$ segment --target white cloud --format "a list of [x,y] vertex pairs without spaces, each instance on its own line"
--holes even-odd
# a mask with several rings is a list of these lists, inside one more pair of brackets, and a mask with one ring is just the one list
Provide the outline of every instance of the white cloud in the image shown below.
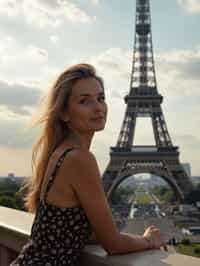
[[31,0],[27,1],[23,0],[0,0],[0,13],[7,15],[11,17],[19,16],[23,16],[28,23],[44,28],[49,26],[53,27],[57,27],[63,25],[65,21],[69,21],[73,23],[89,23],[94,22],[96,18],[87,14],[84,10],[80,9],[76,4],[69,0],[57,0],[53,1],[45,0]]
[[60,70],[50,65],[48,51],[44,48],[31,45],[25,45],[19,42],[13,38],[9,36],[0,36],[1,40],[0,45],[0,66],[1,64],[0,80],[7,81],[14,83],[23,84],[24,86],[41,88],[42,89],[46,89],[49,85],[52,80]]
[[59,39],[59,37],[55,35],[51,35],[49,39],[51,43],[56,44],[58,43]]
[[0,13],[7,15],[10,17],[13,17],[19,15],[21,12],[21,1],[13,0],[0,0]]
[[[26,115],[30,116],[31,110],[35,104],[36,104],[39,99],[41,92],[36,88],[25,86],[21,84],[10,84],[4,81],[0,81],[0,97],[1,117],[3,113],[7,114],[8,117],[15,117],[15,115],[28,116]],[[29,107],[27,108],[24,107]]]
[[198,0],[178,0],[179,5],[183,8],[189,13],[195,14],[200,13],[200,1]]
[[158,85],[159,85],[163,88],[170,88],[163,91],[165,95],[172,96],[196,96],[200,97],[200,89],[199,91],[200,83],[200,78],[199,74],[200,70],[200,47],[192,50],[177,50],[166,52],[159,54],[157,54],[156,59],[156,69],[158,81]]
[[0,147],[19,148],[30,148],[33,141],[29,141],[34,137],[30,135],[30,130],[27,135],[24,129],[27,125],[28,124],[28,120],[26,119],[14,119],[12,120],[1,120],[0,123],[1,128],[0,137]]
[[90,0],[92,4],[97,5],[101,4],[100,3],[100,0]]
[[19,67],[19,63],[22,67],[25,61],[32,63],[41,64],[47,63],[48,61],[48,54],[47,50],[31,45],[26,46],[22,45],[19,43],[13,38],[9,36],[1,36],[0,51],[0,62],[3,69],[7,67],[13,65],[13,67],[17,67],[17,64]]

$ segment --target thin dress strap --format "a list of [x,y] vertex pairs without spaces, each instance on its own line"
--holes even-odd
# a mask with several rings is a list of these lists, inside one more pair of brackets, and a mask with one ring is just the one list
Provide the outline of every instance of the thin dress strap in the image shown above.
[[72,148],[68,148],[62,152],[58,159],[56,164],[49,178],[45,189],[43,198],[41,200],[44,205],[46,204],[46,200],[48,195],[48,193],[52,185],[58,170],[60,167],[64,159],[66,154],[75,148],[73,146]]

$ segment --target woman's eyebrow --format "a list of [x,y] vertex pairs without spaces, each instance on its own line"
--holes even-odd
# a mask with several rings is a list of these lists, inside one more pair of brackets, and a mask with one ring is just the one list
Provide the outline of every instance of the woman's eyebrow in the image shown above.
[[[91,94],[83,93],[85,94],[81,94],[76,97],[80,97],[83,96],[87,97],[94,96]],[[104,92],[100,92],[98,93],[96,94],[98,95],[104,95]]]

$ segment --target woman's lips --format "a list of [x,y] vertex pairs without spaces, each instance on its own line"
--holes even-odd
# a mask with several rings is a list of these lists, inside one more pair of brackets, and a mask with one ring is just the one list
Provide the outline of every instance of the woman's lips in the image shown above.
[[101,116],[102,117],[98,117],[91,119],[95,121],[101,120],[104,120],[105,118]]

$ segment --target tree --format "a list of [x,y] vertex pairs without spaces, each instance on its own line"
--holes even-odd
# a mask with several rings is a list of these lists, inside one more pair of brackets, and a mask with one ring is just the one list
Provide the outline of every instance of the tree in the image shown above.
[[190,245],[191,243],[190,239],[186,238],[184,238],[183,240],[182,238],[181,244],[186,245]]
[[165,192],[162,198],[164,199],[162,200],[169,202],[173,200],[174,199],[174,195],[172,191],[169,190]]
[[198,248],[194,248],[194,253],[196,254],[200,254],[200,248],[196,247]]
[[24,197],[27,193],[28,188],[22,184],[13,182],[14,181],[9,180],[5,180],[5,181],[0,182],[0,205],[11,208],[22,210],[26,210],[24,204]]
[[16,208],[16,206],[14,198],[13,198],[9,196],[1,196],[0,199],[0,205],[3,206],[11,208]]

